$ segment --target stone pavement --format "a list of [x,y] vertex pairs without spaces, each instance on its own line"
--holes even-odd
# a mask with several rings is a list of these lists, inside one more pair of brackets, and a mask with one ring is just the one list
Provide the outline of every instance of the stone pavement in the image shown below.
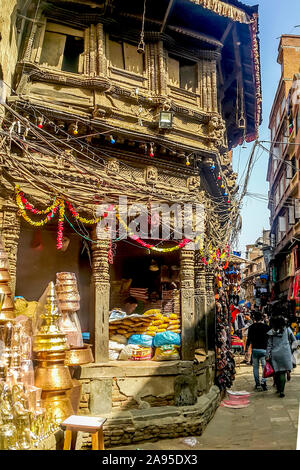
[[147,450],[254,450],[296,450],[300,391],[300,366],[293,370],[290,382],[285,385],[285,398],[280,398],[272,386],[273,379],[267,379],[268,391],[257,392],[253,390],[254,386],[252,367],[241,365],[237,370],[236,379],[232,388],[233,391],[244,390],[251,392],[250,403],[249,407],[241,409],[234,409],[219,407],[215,415],[206,428],[202,436],[196,436],[197,442],[196,446],[191,447],[184,442],[184,438],[161,440],[156,442],[142,443],[128,446],[116,447],[111,450],[132,450],[136,449]]

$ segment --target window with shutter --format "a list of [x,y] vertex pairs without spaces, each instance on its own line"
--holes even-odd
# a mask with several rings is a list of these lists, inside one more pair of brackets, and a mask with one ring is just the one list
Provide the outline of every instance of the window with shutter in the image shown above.
[[109,56],[110,61],[112,66],[116,68],[126,70],[136,74],[143,75],[144,69],[144,55],[137,52],[137,46],[129,43],[117,40],[118,39],[109,38],[108,42]]
[[179,61],[170,57],[168,59],[168,71],[169,81],[170,85],[174,86],[179,87],[180,80],[179,75]]
[[83,32],[72,28],[60,25],[56,25],[52,23],[47,23],[46,29],[45,31],[39,63],[47,67],[52,67],[61,70],[74,73],[82,73],[82,55],[84,51],[84,47]]
[[295,199],[294,201],[295,205],[295,219],[298,220],[300,219],[300,201],[299,199]]
[[198,75],[197,68],[198,70],[198,63],[194,62],[187,59],[168,56],[168,70],[169,82],[171,86],[175,86],[185,90],[190,91],[195,93],[197,89]]
[[295,209],[294,204],[291,204],[288,208],[288,224],[292,226],[293,225],[295,224]]

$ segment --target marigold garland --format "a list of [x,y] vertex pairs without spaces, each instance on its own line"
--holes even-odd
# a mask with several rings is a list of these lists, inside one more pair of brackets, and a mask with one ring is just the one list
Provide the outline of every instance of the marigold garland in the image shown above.
[[[89,219],[80,216],[73,206],[69,201],[65,201],[63,198],[55,197],[51,205],[49,205],[46,209],[40,210],[37,209],[32,206],[25,197],[19,185],[15,185],[15,192],[16,200],[19,210],[19,214],[30,224],[37,227],[43,226],[51,220],[59,208],[59,214],[57,240],[57,248],[58,250],[62,249],[63,230],[64,226],[65,208],[66,205],[74,218],[84,224],[91,225],[99,223],[102,219],[107,217],[108,213],[106,212],[100,217]],[[126,229],[129,236],[143,247],[157,252],[164,253],[172,252],[182,248],[192,242],[196,243],[202,239],[202,236],[198,236],[193,240],[184,238],[180,243],[173,247],[167,248],[162,248],[146,243],[139,237],[133,233],[119,215],[117,206],[111,206],[107,210],[115,210],[117,219]],[[222,260],[226,257],[228,258],[230,253],[228,244],[225,250],[220,251],[219,249],[214,250],[210,249],[210,255],[208,259],[202,256],[202,260],[205,265],[209,265],[214,261],[218,261]],[[34,221],[27,215],[26,210],[28,210],[36,215],[46,214],[45,218],[38,221]]]

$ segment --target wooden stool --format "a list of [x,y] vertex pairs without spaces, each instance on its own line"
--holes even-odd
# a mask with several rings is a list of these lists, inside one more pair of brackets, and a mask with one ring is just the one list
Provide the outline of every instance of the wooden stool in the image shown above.
[[85,416],[71,415],[64,421],[60,424],[61,428],[65,431],[64,441],[64,445],[63,450],[75,450],[76,446],[77,435],[78,431],[87,432],[91,434],[92,438],[92,450],[104,450],[104,444],[103,425],[107,418]]

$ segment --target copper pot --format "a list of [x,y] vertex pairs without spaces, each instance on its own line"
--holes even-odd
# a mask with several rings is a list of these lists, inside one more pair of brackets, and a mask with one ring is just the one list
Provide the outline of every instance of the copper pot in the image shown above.
[[58,288],[56,287],[63,286],[72,286],[77,289],[77,281],[75,281],[70,279],[66,280],[68,279],[64,280],[57,280],[55,287]]
[[74,302],[78,302],[80,301],[80,297],[78,293],[76,292],[71,292],[67,293],[59,293],[58,298],[59,302],[70,302],[68,301]]
[[57,280],[62,281],[67,280],[71,280],[76,281],[76,277],[75,273],[65,272],[60,272],[62,273],[57,273],[56,276]]
[[93,353],[92,355],[91,345],[87,344],[86,343],[83,347],[71,348],[67,351],[66,350],[66,355],[65,364],[69,366],[86,364],[89,363],[94,362]]
[[73,284],[73,280],[72,282],[71,280],[72,284],[66,284],[62,283],[60,284],[56,284],[56,286],[55,286],[57,294],[69,292],[74,292],[78,293],[77,283]]
[[76,301],[72,302],[73,301],[61,301],[59,302],[60,306],[60,309],[63,311],[78,311],[80,308],[80,303]]

